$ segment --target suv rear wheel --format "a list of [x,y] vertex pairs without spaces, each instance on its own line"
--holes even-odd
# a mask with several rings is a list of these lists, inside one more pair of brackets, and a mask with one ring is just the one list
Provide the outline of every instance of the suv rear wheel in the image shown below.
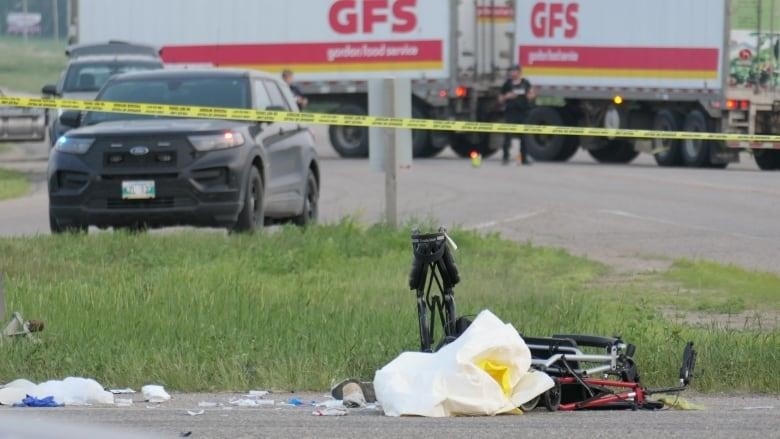
[[318,214],[318,207],[319,193],[317,181],[312,171],[309,170],[306,183],[306,190],[303,209],[301,214],[293,218],[294,223],[299,226],[306,226],[315,224],[317,222]]
[[244,191],[245,195],[244,206],[238,217],[238,220],[232,228],[234,232],[252,232],[262,229],[264,225],[264,188],[261,176],[257,168],[252,166],[248,175]]

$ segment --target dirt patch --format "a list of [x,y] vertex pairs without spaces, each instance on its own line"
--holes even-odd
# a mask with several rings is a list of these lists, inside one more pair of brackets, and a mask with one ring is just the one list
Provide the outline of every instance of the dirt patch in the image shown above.
[[[690,310],[681,309],[671,306],[661,306],[656,308],[666,320],[679,324],[696,327],[738,330],[748,330],[771,331],[780,328],[780,310],[776,309],[764,310],[747,310],[730,313],[722,313],[710,311]],[[694,290],[684,290],[678,283],[660,278],[657,271],[622,271],[613,266],[611,272],[592,281],[588,286],[595,288],[604,288],[618,290],[622,287],[633,288],[640,286],[648,292],[671,291],[677,291],[681,294],[692,293]]]
[[771,331],[780,328],[780,311],[776,310],[766,311],[748,310],[737,313],[726,314],[697,311],[685,311],[664,306],[661,310],[663,316],[670,321],[691,326],[721,329],[748,330]]

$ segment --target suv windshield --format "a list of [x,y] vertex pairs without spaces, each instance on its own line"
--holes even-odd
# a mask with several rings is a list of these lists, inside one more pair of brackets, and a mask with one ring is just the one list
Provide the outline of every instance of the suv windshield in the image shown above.
[[[250,108],[251,99],[247,78],[223,77],[198,77],[184,78],[176,78],[132,79],[115,81],[109,84],[103,89],[97,100],[108,101],[194,106],[218,107],[227,108]],[[146,118],[159,118],[159,116],[96,112],[92,112],[85,115],[84,124],[89,125],[109,121]]]
[[78,63],[72,64],[67,73],[63,89],[64,92],[97,92],[112,75],[129,72],[161,69],[163,65],[159,62],[147,61],[125,61],[127,62],[114,61],[104,62]]

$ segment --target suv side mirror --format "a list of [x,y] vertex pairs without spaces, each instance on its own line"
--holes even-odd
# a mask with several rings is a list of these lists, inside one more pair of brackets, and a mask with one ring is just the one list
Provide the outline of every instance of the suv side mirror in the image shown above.
[[79,126],[81,117],[81,111],[77,110],[65,110],[60,116],[59,120],[62,125],[72,128],[75,128]]
[[41,91],[43,95],[49,95],[54,96],[58,95],[56,85],[50,84],[48,84],[43,86]]

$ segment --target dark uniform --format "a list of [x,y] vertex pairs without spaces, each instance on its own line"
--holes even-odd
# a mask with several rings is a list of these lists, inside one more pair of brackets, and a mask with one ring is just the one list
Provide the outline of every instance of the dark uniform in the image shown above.
[[[504,95],[510,92],[514,93],[515,97],[504,99],[505,106],[504,119],[506,123],[516,124],[520,124],[524,122],[530,109],[531,105],[528,95],[531,90],[531,84],[526,78],[521,78],[516,81],[510,78],[503,85],[501,89],[501,94]],[[520,152],[523,163],[528,163],[528,159],[525,148],[525,142],[523,142],[520,135],[507,133],[505,136],[503,146],[503,158],[504,162],[508,162],[509,158],[509,151],[511,144],[511,139],[515,137],[520,139]]]

